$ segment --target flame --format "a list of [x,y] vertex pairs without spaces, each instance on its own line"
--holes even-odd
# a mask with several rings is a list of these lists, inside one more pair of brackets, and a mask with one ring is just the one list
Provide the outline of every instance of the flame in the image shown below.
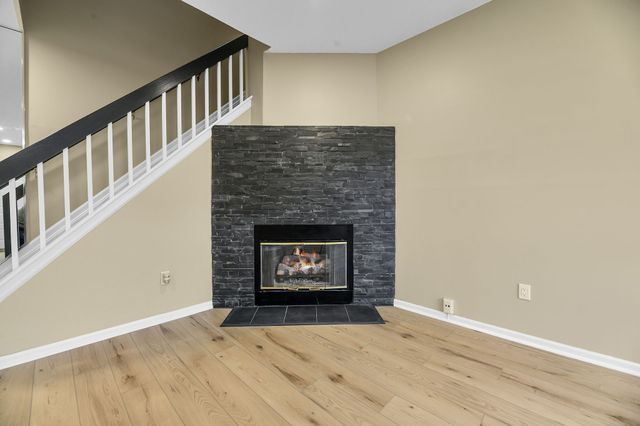
[[316,250],[312,251],[314,252],[309,252],[307,251],[303,248],[299,247],[295,247],[292,254],[295,255],[309,257],[315,258],[319,258],[320,257]]
[[298,256],[297,263],[302,267],[309,266],[313,266],[321,257],[319,253],[315,249],[311,252],[305,250],[303,247],[298,246],[294,248],[292,255]]
[[299,246],[294,246],[289,255],[284,255],[278,267],[276,274],[282,276],[282,275],[297,276],[313,274],[321,274],[325,273],[327,264],[325,260],[319,252],[319,250],[312,246],[307,250],[303,244]]

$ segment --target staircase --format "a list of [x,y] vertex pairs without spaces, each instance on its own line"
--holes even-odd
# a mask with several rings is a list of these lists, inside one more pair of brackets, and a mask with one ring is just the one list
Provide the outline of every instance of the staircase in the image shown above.
[[[138,89],[0,162],[0,199],[2,204],[3,220],[0,224],[6,257],[0,261],[0,302],[6,298],[90,231],[114,213],[161,176],[205,143],[210,137],[212,126],[230,123],[251,107],[251,97],[247,95],[245,65],[248,37],[242,36]],[[96,164],[92,139],[106,130],[107,143],[106,164]],[[47,224],[47,209],[57,192],[62,192],[63,218]],[[70,167],[70,152],[85,156],[85,174],[73,173]],[[114,142],[115,125],[126,129],[126,152],[120,152]],[[71,187],[86,186],[86,200],[72,209]],[[60,161],[62,165],[62,178],[51,182],[44,166]],[[144,138],[134,138],[134,119],[139,120],[138,115],[144,122]],[[114,164],[115,157],[126,157],[126,171],[117,176]],[[144,144],[144,157],[136,163],[134,152]],[[94,181],[105,177],[106,186],[97,189]],[[160,112],[160,119],[153,122],[151,111],[157,108]],[[169,122],[175,129],[175,138],[169,140]],[[152,125],[159,135],[158,141],[152,138]],[[175,100],[175,105],[168,106],[169,93]],[[37,211],[37,215],[25,215],[25,209]]]

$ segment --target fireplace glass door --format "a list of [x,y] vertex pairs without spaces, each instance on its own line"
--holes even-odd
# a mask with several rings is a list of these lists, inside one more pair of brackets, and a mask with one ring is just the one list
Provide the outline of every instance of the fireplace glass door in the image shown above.
[[347,289],[347,242],[260,242],[261,290],[279,290],[306,291],[336,289]]

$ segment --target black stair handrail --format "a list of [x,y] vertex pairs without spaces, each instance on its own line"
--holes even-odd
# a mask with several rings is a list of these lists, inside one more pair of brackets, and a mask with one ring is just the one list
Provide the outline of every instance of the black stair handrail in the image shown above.
[[146,102],[154,100],[173,88],[235,53],[248,47],[248,35],[243,35],[235,39],[157,79],[86,116],[32,145],[24,149],[0,162],[0,188],[4,187],[12,178],[18,178],[36,168],[38,163],[47,161],[62,153],[65,148],[69,148],[83,141],[87,135],[93,134],[107,127],[110,122],[114,122],[126,116],[128,112],[132,112],[143,106]]

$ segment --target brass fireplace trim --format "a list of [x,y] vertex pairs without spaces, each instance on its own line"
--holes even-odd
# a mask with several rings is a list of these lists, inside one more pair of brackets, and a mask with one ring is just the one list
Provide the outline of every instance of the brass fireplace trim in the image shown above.
[[325,242],[320,242],[316,241],[314,242],[260,242],[260,245],[292,245],[296,246],[311,245],[345,245],[348,243],[344,241],[335,242],[337,241]]
[[337,285],[329,286],[319,286],[315,287],[307,286],[294,287],[294,286],[289,287],[281,286],[262,286],[262,290],[268,291],[272,290],[287,291],[297,292],[295,291],[318,291],[336,289],[342,289],[347,288],[347,284],[336,286]]

